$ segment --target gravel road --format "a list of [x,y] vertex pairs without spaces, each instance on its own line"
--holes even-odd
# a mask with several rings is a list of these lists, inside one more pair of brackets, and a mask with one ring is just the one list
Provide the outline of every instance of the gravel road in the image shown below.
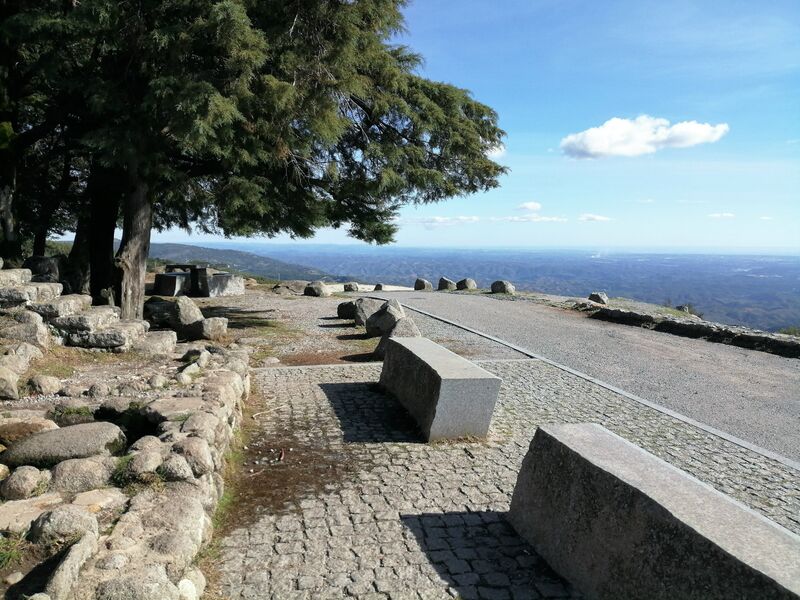
[[800,462],[800,360],[637,328],[594,320],[579,313],[520,301],[508,301],[489,297],[439,293],[393,292],[388,294],[372,293],[386,297],[489,334],[609,383],[631,393],[789,458]]

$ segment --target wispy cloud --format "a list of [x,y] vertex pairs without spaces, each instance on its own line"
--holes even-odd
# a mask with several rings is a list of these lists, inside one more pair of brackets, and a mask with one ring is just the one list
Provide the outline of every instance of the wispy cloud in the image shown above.
[[541,210],[542,206],[539,202],[535,202],[531,201],[532,202],[526,202],[519,205],[516,207],[520,210],[536,212]]
[[428,217],[422,217],[400,218],[395,221],[401,224],[415,224],[429,226],[441,226],[476,223],[482,220],[477,216],[456,216],[452,217],[438,216],[432,216]]
[[631,157],[654,153],[662,148],[684,148],[706,143],[713,143],[722,138],[729,130],[727,122],[715,125],[693,121],[684,121],[671,125],[667,119],[642,115],[633,120],[615,117],[610,119],[600,126],[568,135],[561,140],[560,147],[565,155],[578,159],[592,159],[617,156]]
[[399,218],[394,221],[400,225],[421,225],[430,229],[447,226],[472,224],[482,222],[494,222],[526,223],[567,222],[567,218],[559,216],[545,216],[537,213],[543,206],[537,202],[526,202],[516,208],[527,212],[521,215],[483,217],[473,216],[440,216]]
[[586,222],[607,222],[613,220],[611,217],[594,214],[588,213],[582,213],[578,218],[579,221]]
[[773,217],[769,216],[761,216],[760,215],[759,220],[765,221],[769,221],[773,220]]
[[646,199],[642,199],[636,200],[636,203],[641,204],[653,204],[657,201],[656,200],[651,198],[644,198]]
[[562,217],[556,217],[544,216],[536,214],[528,214],[530,215],[498,217],[492,217],[488,220],[495,222],[565,222],[569,219]]
[[720,212],[716,213],[712,213],[708,215],[709,218],[716,219],[731,219],[735,218],[735,214],[734,213],[726,212]]
[[490,159],[495,160],[503,157],[506,153],[506,146],[501,144],[490,149],[487,155]]

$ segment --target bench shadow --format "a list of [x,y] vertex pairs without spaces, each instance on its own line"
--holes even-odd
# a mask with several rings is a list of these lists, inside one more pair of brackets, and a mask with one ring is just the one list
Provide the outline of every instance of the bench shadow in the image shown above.
[[352,323],[326,323],[317,325],[321,328],[332,328],[351,329],[355,327]]
[[400,515],[401,522],[416,538],[417,543],[441,578],[457,591],[460,598],[512,598],[573,597],[571,587],[547,565],[531,545],[521,538],[507,522],[504,513],[493,511],[430,513],[418,515]]
[[342,334],[335,337],[340,340],[345,341],[358,340],[362,340],[373,339],[368,335],[364,332],[359,333],[351,334]]
[[356,383],[324,383],[319,385],[327,398],[339,423],[345,443],[373,443],[396,442],[423,443],[424,441],[414,421],[398,401],[381,391],[376,383],[360,382]]

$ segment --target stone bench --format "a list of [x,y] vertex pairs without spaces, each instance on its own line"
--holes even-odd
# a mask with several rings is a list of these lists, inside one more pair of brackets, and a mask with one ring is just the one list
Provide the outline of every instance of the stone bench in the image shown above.
[[401,403],[416,421],[428,441],[468,437],[486,437],[499,392],[501,379],[426,338],[397,338],[387,339],[384,362],[380,380],[381,386]]
[[153,290],[154,295],[171,297],[191,293],[192,289],[191,274],[187,272],[179,271],[174,271],[167,273],[160,273],[155,275]]
[[522,537],[529,541],[550,566],[590,598],[607,599],[630,598],[667,599],[784,599],[800,597],[800,538],[743,505],[596,424],[544,425],[536,432],[517,479],[508,520]]

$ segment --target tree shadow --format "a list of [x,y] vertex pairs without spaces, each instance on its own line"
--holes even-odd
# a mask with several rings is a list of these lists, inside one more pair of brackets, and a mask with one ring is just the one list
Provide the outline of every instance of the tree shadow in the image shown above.
[[364,340],[373,339],[374,336],[370,336],[364,332],[359,333],[349,334],[344,334],[336,336],[339,340],[345,341],[360,340]]
[[458,592],[458,598],[518,598],[567,597],[576,598],[569,584],[556,574],[536,552],[534,548],[518,535],[506,521],[504,513],[493,511],[433,513],[417,515],[400,515],[401,522],[414,536],[419,546],[442,579]]
[[364,382],[356,383],[325,383],[320,385],[334,412],[341,428],[344,442],[349,443],[372,443],[395,442],[424,443],[424,441],[414,421],[398,401],[381,391],[377,384]]
[[355,325],[351,323],[325,323],[317,325],[321,328],[332,328],[351,329],[355,327]]

